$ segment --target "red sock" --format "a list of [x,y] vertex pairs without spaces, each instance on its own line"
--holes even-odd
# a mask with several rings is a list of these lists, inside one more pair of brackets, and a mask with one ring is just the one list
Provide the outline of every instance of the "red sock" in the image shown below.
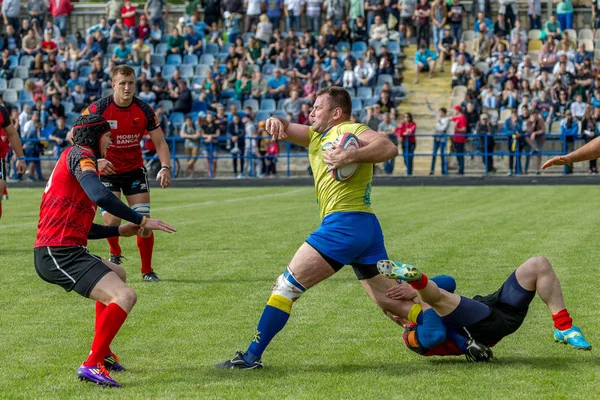
[[0,200],[0,220],[2,216],[2,203]]
[[8,196],[8,193],[6,185],[3,190],[3,191],[2,195],[4,196]]
[[97,331],[94,338],[88,359],[82,364],[85,366],[94,366],[103,363],[105,356],[109,354],[110,350],[110,344],[121,327],[127,317],[127,313],[116,303],[110,303],[104,310],[99,317],[97,323]]
[[121,248],[119,244],[119,237],[109,237],[111,238],[107,238],[110,248],[110,253],[116,256],[120,256],[121,254]]
[[427,276],[424,274],[422,274],[421,278],[418,280],[410,282],[408,282],[412,288],[413,287],[416,290],[420,290],[425,288],[427,286],[428,280]]
[[[95,329],[95,334],[97,334],[98,333],[101,319],[100,317],[104,310],[105,310],[107,306],[106,305],[102,303],[97,301],[96,304],[96,308]],[[112,352],[109,347],[109,352],[105,355],[107,355]]]
[[552,317],[554,324],[555,328],[559,330],[566,330],[571,328],[572,326],[572,319],[569,314],[569,313],[566,308],[552,315]]
[[137,236],[136,241],[139,250],[141,261],[141,274],[147,274],[152,272],[152,257],[154,242],[154,237],[153,233],[147,238]]

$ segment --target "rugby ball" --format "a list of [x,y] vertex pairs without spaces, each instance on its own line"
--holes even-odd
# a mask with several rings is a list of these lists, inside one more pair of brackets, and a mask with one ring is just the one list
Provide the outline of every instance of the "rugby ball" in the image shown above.
[[[335,169],[331,171],[332,179],[339,181],[345,181],[351,178],[356,171],[360,165],[356,164],[348,164],[340,168]],[[351,133],[345,133],[345,134],[338,136],[334,143],[341,145],[344,149],[349,150],[355,150],[359,148],[360,144],[357,137]]]

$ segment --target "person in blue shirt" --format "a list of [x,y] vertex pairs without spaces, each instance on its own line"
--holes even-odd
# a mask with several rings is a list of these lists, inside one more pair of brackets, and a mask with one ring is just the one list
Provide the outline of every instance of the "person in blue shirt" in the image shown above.
[[87,30],[87,34],[89,35],[93,35],[96,31],[100,30],[103,36],[104,37],[108,39],[110,35],[110,27],[107,22],[107,20],[104,16],[100,18],[100,23],[91,27]]
[[118,46],[114,49],[113,53],[112,58],[116,65],[120,65],[125,64],[132,61],[132,56],[131,49],[126,45],[124,41],[121,41]]
[[195,54],[199,57],[203,54],[203,47],[202,36],[196,32],[194,26],[190,24],[186,26],[186,33],[184,37],[184,43],[185,49],[188,54]]
[[328,68],[324,69],[331,74],[332,82],[333,80],[334,85],[339,86],[341,86],[343,75],[343,70],[341,66],[340,66],[337,58],[332,58],[331,63]]
[[[567,154],[573,151],[575,147],[575,140],[579,133],[579,124],[577,120],[573,118],[571,110],[567,110],[565,113],[565,117],[562,121],[560,127],[561,142],[564,144]],[[568,175],[573,173],[573,165],[574,164],[570,163],[565,165],[565,171]]]
[[508,149],[510,153],[509,160],[509,170],[508,175],[512,176],[515,170],[514,168],[515,154],[519,154],[517,158],[516,169],[518,175],[521,171],[521,158],[519,153],[521,153],[525,146],[525,141],[522,137],[523,127],[523,120],[520,118],[516,109],[511,109],[511,116],[505,120],[502,133],[508,136]]
[[208,26],[207,25],[204,21],[200,21],[196,15],[192,15],[190,19],[190,23],[194,28],[195,33],[199,35],[201,37],[199,38],[204,38],[208,30]]
[[280,26],[283,4],[283,0],[263,0],[262,2],[266,7],[266,13],[270,21],[273,25],[273,29],[278,29]]
[[[477,15],[477,20],[475,21],[474,28],[474,32],[475,34],[479,33],[480,27],[482,23],[486,26],[487,30],[487,34],[490,38],[493,37],[494,31],[494,24],[490,18],[487,18],[483,12],[479,12]],[[462,38],[457,38],[458,41]]]
[[429,72],[428,77],[431,78],[433,73],[438,56],[432,51],[424,44],[421,44],[418,51],[415,54],[415,83],[419,83],[419,74],[422,72]]
[[590,60],[594,60],[594,55],[592,52],[586,51],[585,44],[581,43],[583,44],[580,44],[578,50],[575,54],[574,59],[574,63],[577,70],[578,71],[584,67],[584,62],[586,58]]
[[70,73],[70,77],[67,81],[66,84],[69,90],[69,93],[71,93],[75,90],[75,86],[78,84],[83,85],[83,84],[81,80],[78,76],[78,74],[76,70],[71,70]]
[[287,97],[287,78],[281,74],[281,70],[277,68],[273,70],[273,77],[268,80],[267,85],[268,93],[267,97],[273,99],[278,100]]

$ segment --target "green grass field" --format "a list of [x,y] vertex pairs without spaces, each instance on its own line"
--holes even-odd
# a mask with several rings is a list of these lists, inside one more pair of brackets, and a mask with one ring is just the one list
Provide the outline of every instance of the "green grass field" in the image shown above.
[[[139,301],[112,346],[129,370],[114,377],[124,385],[116,391],[78,382],[74,373],[89,351],[93,331],[94,303],[42,281],[33,270],[33,249],[41,190],[11,189],[0,225],[0,398],[141,398],[358,399],[375,398],[546,399],[551,398],[582,399],[597,398],[600,391],[597,350],[583,353],[552,342],[552,319],[540,300],[536,299],[522,328],[495,347],[497,362],[481,365],[469,364],[462,358],[422,358],[404,348],[399,327],[390,322],[370,300],[348,267],[306,293],[294,306],[291,319],[263,356],[266,369],[254,371],[214,370],[213,365],[247,347],[276,277],[283,271],[299,245],[319,223],[312,187],[288,188],[224,189],[174,189],[153,191],[153,215],[175,225],[179,230],[175,235],[156,234],[155,269],[164,282],[157,284],[142,283],[139,272],[139,259],[134,238],[122,239],[130,284],[137,292]],[[468,296],[493,292],[521,262],[534,255],[547,255],[560,277],[570,313],[593,345],[600,345],[598,245],[600,214],[597,210],[599,187],[555,187],[373,188],[373,203],[384,230],[388,251],[393,258],[418,265],[430,275],[449,273],[458,280],[458,292]],[[104,240],[90,243],[91,252],[107,257],[109,247]]]

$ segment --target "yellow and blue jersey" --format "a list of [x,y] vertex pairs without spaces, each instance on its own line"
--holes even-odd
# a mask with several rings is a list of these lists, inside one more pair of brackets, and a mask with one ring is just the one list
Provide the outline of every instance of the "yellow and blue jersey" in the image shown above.
[[351,133],[358,136],[370,128],[366,125],[347,121],[335,126],[324,133],[318,133],[309,127],[309,160],[314,176],[317,201],[322,219],[329,214],[339,212],[356,212],[373,213],[370,196],[373,169],[372,164],[361,164],[351,178],[343,182],[333,179],[323,158],[324,152],[331,147],[336,138],[346,133]]

